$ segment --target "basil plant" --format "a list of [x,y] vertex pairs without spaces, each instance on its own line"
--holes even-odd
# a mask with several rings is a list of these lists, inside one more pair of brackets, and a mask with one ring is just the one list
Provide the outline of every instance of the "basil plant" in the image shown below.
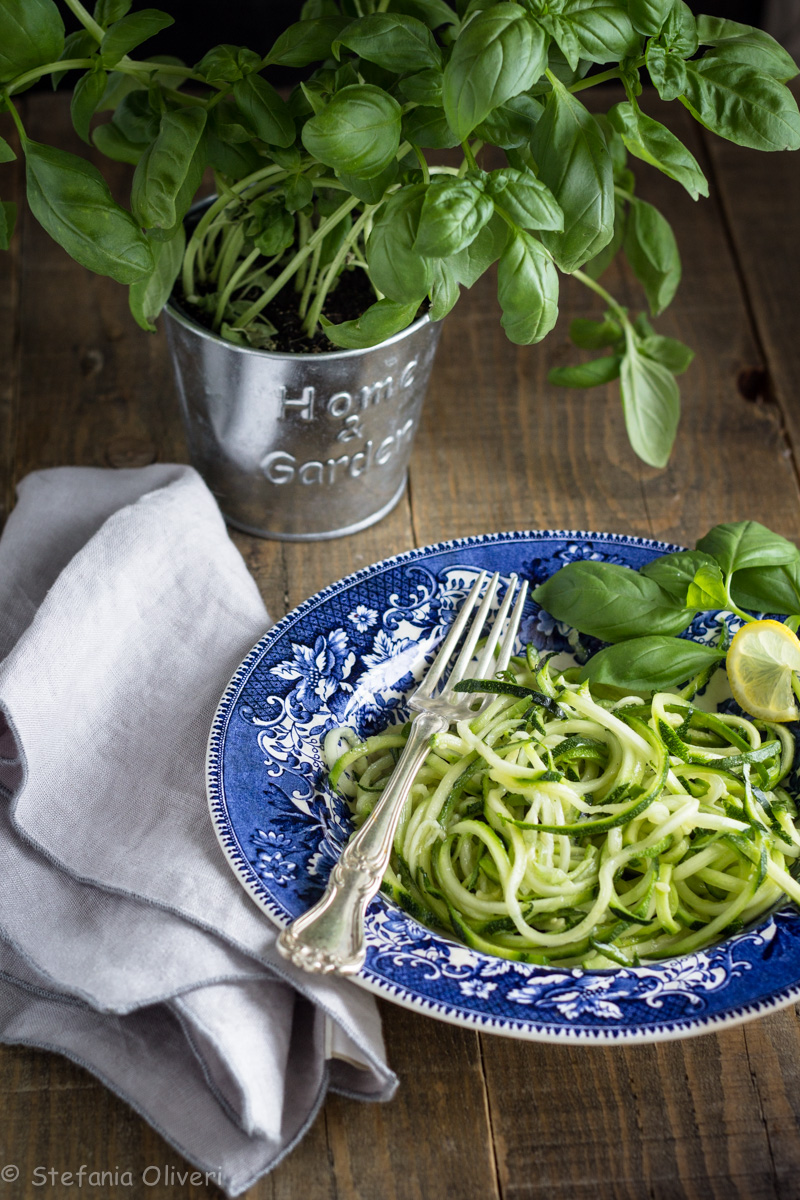
[[[244,347],[274,348],[270,303],[288,296],[309,337],[322,326],[333,345],[346,348],[371,346],[407,327],[424,305],[437,321],[495,263],[502,325],[512,343],[529,344],[542,340],[557,322],[560,274],[571,274],[594,292],[602,305],[600,320],[572,322],[571,335],[577,346],[600,352],[591,362],[551,371],[551,381],[582,388],[619,379],[628,433],[636,454],[655,467],[667,463],[680,413],[676,377],[692,360],[687,346],[656,333],[649,321],[669,305],[682,274],[678,247],[665,215],[636,194],[629,156],[663,173],[696,199],[709,193],[700,164],[675,135],[646,112],[641,80],[648,77],[663,100],[677,100],[708,130],[741,145],[769,151],[800,148],[800,114],[786,83],[799,72],[791,57],[767,33],[726,19],[694,15],[681,0],[306,0],[300,19],[265,50],[219,44],[191,67],[176,59],[148,58],[139,48],[173,19],[155,8],[131,11],[131,0],[96,0],[92,13],[78,0],[0,0],[0,106],[16,125],[26,162],[28,206],[50,235],[81,264],[130,286],[131,310],[148,330],[172,291],[220,336]],[[14,99],[44,76],[74,80],[71,109],[75,130],[88,145],[133,167],[129,208],[116,204],[101,173],[86,158],[29,139]],[[357,319],[333,325],[323,311],[344,272],[365,272],[374,298]],[[599,281],[617,252],[623,252],[646,297],[648,312],[633,318]],[[214,170],[216,198],[186,230],[184,221],[208,167]],[[274,65],[304,68],[304,80],[285,100],[266,78]],[[607,112],[597,115],[582,103],[585,90],[613,80]],[[1,203],[0,245],[7,247],[14,229],[14,205]],[[0,162],[15,158],[10,144],[0,138]]]

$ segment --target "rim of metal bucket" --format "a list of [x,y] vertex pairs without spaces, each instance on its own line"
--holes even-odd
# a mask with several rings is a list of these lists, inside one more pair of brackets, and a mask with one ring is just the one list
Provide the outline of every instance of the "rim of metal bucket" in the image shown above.
[[[337,350],[328,352],[310,353],[267,351],[252,347],[235,345],[200,324],[186,313],[172,294],[165,305],[165,310],[169,316],[179,324],[206,339],[219,344],[229,350],[249,355],[254,355],[271,360],[285,360],[313,362],[322,362],[359,356],[374,350],[392,345],[403,340],[426,325],[432,323],[428,313],[424,314],[398,333],[370,347]],[[204,198],[192,205],[185,220],[190,223],[198,218],[198,214],[216,200],[215,195]]]
[[164,308],[170,318],[199,336],[225,347],[228,350],[271,360],[285,360],[313,362],[321,363],[330,360],[338,360],[361,355],[398,343],[431,322],[430,317],[427,313],[398,333],[372,346],[360,348],[317,353],[280,352],[268,351],[246,346],[240,346],[230,342],[204,327],[187,315],[174,298],[170,297]]

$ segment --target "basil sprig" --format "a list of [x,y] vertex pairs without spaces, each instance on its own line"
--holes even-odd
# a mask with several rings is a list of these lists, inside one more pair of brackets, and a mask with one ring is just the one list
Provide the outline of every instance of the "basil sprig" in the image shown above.
[[697,643],[677,635],[686,630],[697,612],[709,609],[731,611],[746,621],[753,621],[752,612],[784,616],[791,629],[800,625],[800,550],[791,542],[753,520],[717,525],[698,541],[694,550],[684,550],[661,556],[637,570],[611,563],[582,559],[566,565],[534,590],[533,599],[556,619],[612,645],[599,650],[581,669],[581,679],[644,693],[690,682],[690,692],[703,685],[716,667],[724,661],[727,647],[724,629],[718,645]]
[[[570,274],[596,293],[604,305],[602,320],[574,322],[570,333],[579,348],[601,352],[589,361],[551,371],[551,382],[581,388],[619,382],[628,436],[637,455],[658,468],[668,461],[679,418],[678,375],[689,366],[693,352],[649,324],[670,304],[682,275],[679,248],[664,213],[638,196],[629,160],[656,170],[697,198],[709,192],[703,169],[680,139],[646,111],[641,84],[645,71],[663,100],[678,100],[702,125],[734,143],[766,151],[800,148],[800,111],[786,84],[799,72],[791,57],[766,32],[722,18],[694,15],[681,0],[305,0],[299,17],[264,51],[221,42],[193,65],[149,58],[147,42],[173,19],[154,7],[133,11],[132,0],[96,0],[92,10],[74,0],[1,0],[0,5],[0,110],[11,113],[26,160],[29,205],[50,235],[83,265],[130,285],[132,314],[148,329],[177,280],[182,297],[223,337],[239,345],[274,349],[268,307],[284,288],[293,290],[308,337],[323,327],[334,346],[369,347],[404,329],[423,306],[437,320],[495,263],[502,326],[511,342],[526,346],[544,338],[558,319],[560,275]],[[33,82],[73,80],[71,114],[77,134],[110,158],[133,166],[129,203],[121,206],[86,159],[29,140],[15,101]],[[322,312],[344,271],[365,271],[376,295],[359,318],[334,326]],[[641,287],[648,314],[632,315],[598,281],[618,253],[623,253]],[[219,199],[184,240],[183,221],[207,168],[215,171]],[[266,78],[272,66],[302,68],[306,76],[286,100]],[[608,80],[617,82],[607,114],[590,112],[580,93]],[[13,238],[16,209],[0,197],[0,249]],[[504,164],[489,171],[480,152],[487,145],[502,153]],[[429,163],[429,152],[461,149],[447,167]],[[0,163],[14,159],[14,151],[0,138]]]

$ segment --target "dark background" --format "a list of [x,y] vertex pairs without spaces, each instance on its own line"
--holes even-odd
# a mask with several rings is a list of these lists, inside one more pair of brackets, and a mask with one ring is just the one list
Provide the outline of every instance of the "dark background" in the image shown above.
[[[147,55],[174,54],[194,65],[211,46],[223,43],[245,46],[264,54],[280,32],[299,17],[303,0],[226,0],[225,4],[216,0],[163,0],[163,9],[175,18],[175,24],[147,43]],[[761,0],[699,0],[690,4],[694,11],[720,16],[754,25],[760,25],[765,7]],[[274,82],[290,82],[297,73],[270,70],[270,79]],[[159,7],[158,0],[153,0],[154,6]]]

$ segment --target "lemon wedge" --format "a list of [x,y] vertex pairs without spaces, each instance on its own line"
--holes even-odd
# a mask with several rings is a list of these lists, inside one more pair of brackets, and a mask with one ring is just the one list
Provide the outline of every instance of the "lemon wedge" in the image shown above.
[[726,664],[731,691],[740,707],[756,718],[782,723],[800,718],[800,712],[792,685],[794,672],[800,672],[800,639],[782,623],[772,620],[760,620],[745,624],[737,631],[728,650]]

